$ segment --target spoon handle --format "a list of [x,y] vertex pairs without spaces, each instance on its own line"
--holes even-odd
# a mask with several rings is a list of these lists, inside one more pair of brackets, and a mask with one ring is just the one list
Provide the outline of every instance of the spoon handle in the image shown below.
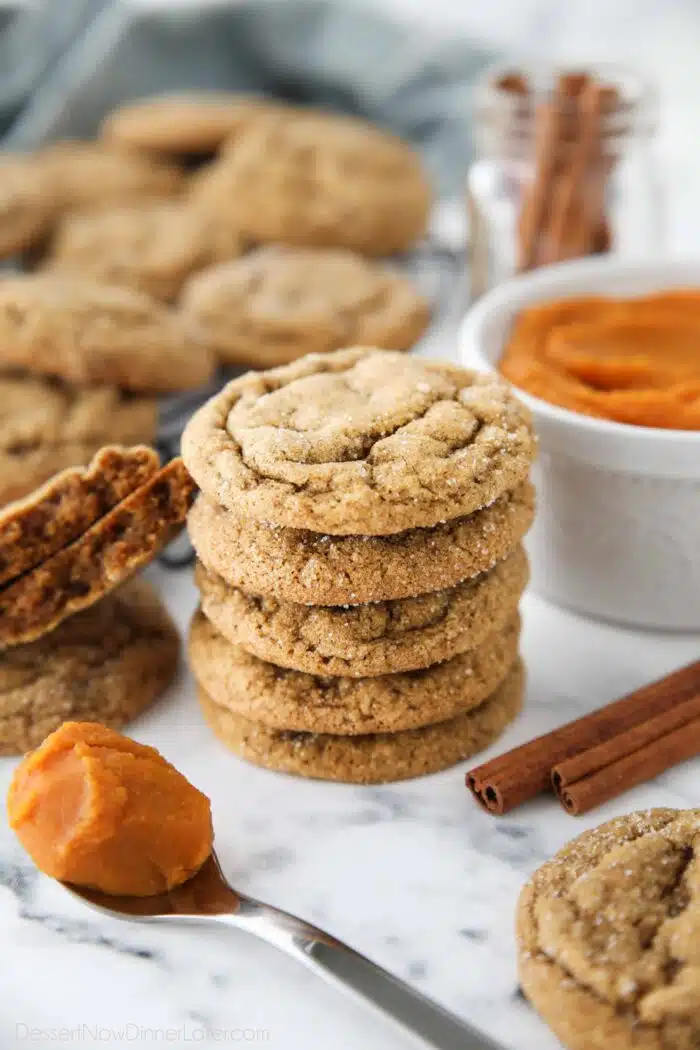
[[359,997],[399,1025],[409,1034],[437,1050],[504,1050],[488,1038],[353,949],[320,930],[283,912],[250,899],[242,898],[240,911],[234,916],[216,916],[228,924],[247,930],[297,959],[318,975],[343,990]]
[[497,1045],[419,992],[347,946],[339,943],[333,945],[319,941],[311,941],[304,948],[310,967],[327,979],[361,996],[376,1008],[436,1050],[501,1050]]

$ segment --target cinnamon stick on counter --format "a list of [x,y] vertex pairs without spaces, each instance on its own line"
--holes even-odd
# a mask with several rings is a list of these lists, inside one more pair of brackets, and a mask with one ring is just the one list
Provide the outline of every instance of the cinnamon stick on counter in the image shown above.
[[554,766],[551,775],[553,788],[564,808],[572,815],[580,815],[638,785],[645,782],[677,764],[700,753],[700,693],[687,701],[673,705],[658,715],[639,725]]
[[[604,754],[604,770],[647,747],[655,747],[647,741],[663,739],[675,731],[690,736],[689,726],[694,724],[695,708],[685,707],[684,722],[675,723],[671,714],[681,706],[700,699],[700,661],[697,661],[594,712],[523,745],[469,772],[466,777],[467,786],[481,806],[493,814],[500,815],[546,791],[551,790],[553,772],[560,774],[558,781],[567,792],[572,792],[572,782],[581,784],[590,777],[600,776],[600,751],[596,757],[595,750],[621,737],[618,749]],[[612,779],[577,788],[569,812],[585,812],[575,807],[587,805],[586,799],[594,798],[592,806],[631,787],[633,765],[639,775],[639,757],[609,775]],[[700,753],[700,735],[697,744],[685,744],[685,735],[682,749],[680,740],[664,741],[664,766],[658,768],[650,762],[650,755],[641,755],[642,770],[655,768],[642,778],[648,779],[689,756],[686,750],[695,747],[691,754]],[[564,766],[567,761],[589,752],[588,765]],[[625,733],[649,723],[646,732],[625,741]],[[604,795],[614,784],[618,786],[612,795]],[[661,716],[667,716],[666,722],[653,721]],[[677,758],[672,750],[677,745]],[[621,789],[619,775],[623,775]]]

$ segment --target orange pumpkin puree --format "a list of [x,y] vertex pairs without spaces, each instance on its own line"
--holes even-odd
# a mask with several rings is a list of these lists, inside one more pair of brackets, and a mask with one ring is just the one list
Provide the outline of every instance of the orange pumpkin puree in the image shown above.
[[519,388],[550,403],[588,415],[634,425],[700,431],[700,290],[679,289],[638,298],[618,299],[591,296],[539,304],[526,309],[517,317],[499,367],[503,375]]
[[155,750],[96,723],[66,722],[24,758],[16,770],[9,789],[7,806],[10,824],[38,867],[51,877],[110,894],[144,896],[161,893],[188,880],[211,854],[213,835],[209,800]]

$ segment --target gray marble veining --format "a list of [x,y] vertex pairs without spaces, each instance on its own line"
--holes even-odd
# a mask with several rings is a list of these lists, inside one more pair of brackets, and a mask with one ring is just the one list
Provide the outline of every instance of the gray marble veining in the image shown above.
[[[614,814],[651,805],[692,805],[700,799],[696,784],[700,763],[692,763],[582,819],[572,820],[546,798],[498,821],[475,808],[465,791],[461,769],[398,785],[366,788],[309,782],[268,773],[238,762],[213,740],[199,716],[189,676],[185,672],[174,693],[137,723],[134,735],[157,746],[213,799],[218,852],[234,885],[324,926],[500,1040],[508,1050],[555,1050],[557,1044],[520,995],[515,967],[512,914],[520,887],[531,871],[574,834]],[[333,1046],[339,1050],[373,1046],[394,1050],[409,1046],[405,1038],[268,948],[237,935],[218,936],[126,926],[88,912],[33,869],[4,824],[0,830],[0,930],[9,950],[0,954],[0,1046],[55,1046],[61,1027],[73,1032],[75,1046],[121,1041],[137,1045],[214,1046],[223,1041],[262,1043],[288,1050]],[[524,651],[529,670],[528,709],[497,748],[511,746],[691,659],[697,652],[697,638],[637,633],[587,621],[528,597],[524,606]],[[152,570],[184,629],[197,598],[187,572],[167,574]],[[14,763],[0,762],[0,790],[5,791]]]

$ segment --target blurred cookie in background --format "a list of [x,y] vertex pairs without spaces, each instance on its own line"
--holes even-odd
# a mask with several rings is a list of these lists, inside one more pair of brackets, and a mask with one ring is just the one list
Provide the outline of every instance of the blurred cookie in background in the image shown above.
[[61,141],[44,148],[34,155],[33,162],[51,190],[58,211],[98,208],[148,199],[169,198],[177,195],[184,189],[185,177],[181,168],[165,161],[100,142],[72,141]]
[[226,140],[236,135],[260,114],[273,113],[286,110],[284,103],[236,93],[210,91],[172,94],[141,99],[124,104],[107,116],[102,124],[100,133],[103,140],[155,154],[185,157],[198,155],[207,156],[215,153]]
[[0,159],[0,258],[5,258],[32,248],[46,237],[51,228],[55,213],[55,203],[45,177],[31,156],[20,154],[1,154]]
[[109,384],[136,392],[153,394],[196,388],[210,380],[215,364],[213,354],[187,332],[179,317],[148,296],[134,290],[87,280],[40,273],[8,277],[0,282],[0,369],[21,369],[33,374],[49,376],[80,385]]
[[26,375],[0,376],[0,506],[23,497],[65,468],[85,466],[103,445],[116,443],[128,445],[154,443],[157,427],[157,405],[155,399],[130,395],[113,386],[73,387],[58,381]]
[[83,277],[110,284],[132,288],[164,302],[174,301],[187,277],[196,271],[217,262],[235,258],[243,251],[243,242],[238,234],[226,227],[222,229],[179,202],[166,201],[117,206],[95,212],[70,213],[60,222],[43,268],[51,273]]
[[429,320],[429,305],[406,278],[386,267],[342,249],[309,249],[266,245],[233,262],[213,267],[191,277],[185,287],[181,302],[182,312],[223,363],[264,367],[288,363],[309,352],[327,352],[356,343],[397,350],[409,350],[425,331]]
[[425,234],[431,199],[430,186],[419,155],[403,140],[359,119],[310,111],[293,110],[258,117],[228,143],[214,163],[195,175],[191,185],[191,199],[196,206],[256,242],[274,242],[313,247],[343,247],[371,256],[388,256],[406,251]]

